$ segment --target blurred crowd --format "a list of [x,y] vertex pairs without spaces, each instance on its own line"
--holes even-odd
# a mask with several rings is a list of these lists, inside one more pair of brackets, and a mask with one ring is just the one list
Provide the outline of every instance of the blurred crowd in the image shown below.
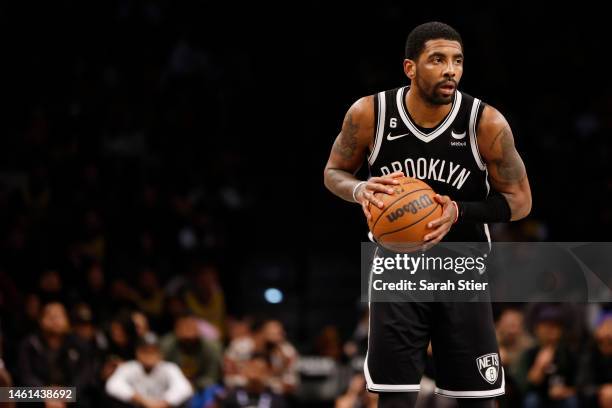
[[[216,281],[211,265],[200,264],[193,277],[202,283],[188,282],[172,296],[167,289],[157,291],[131,287],[124,283],[119,293],[101,290],[97,309],[93,310],[94,298],[88,295],[70,300],[59,290],[33,291],[24,297],[25,307],[3,314],[2,358],[0,362],[0,386],[76,386],[78,407],[179,407],[202,408],[225,407],[301,407],[376,408],[376,394],[366,392],[362,368],[367,349],[368,313],[364,309],[351,335],[343,339],[335,325],[326,326],[313,336],[311,347],[298,348],[287,335],[283,323],[279,320],[249,316],[238,318],[224,315],[223,291]],[[612,311],[604,305],[534,304],[494,304],[501,362],[505,376],[506,395],[499,399],[499,406],[534,408],[612,407]],[[454,408],[454,400],[434,395],[435,374],[431,347],[417,407]],[[60,408],[67,405],[60,402],[49,402],[40,406]],[[3,287],[2,300],[10,295]]]

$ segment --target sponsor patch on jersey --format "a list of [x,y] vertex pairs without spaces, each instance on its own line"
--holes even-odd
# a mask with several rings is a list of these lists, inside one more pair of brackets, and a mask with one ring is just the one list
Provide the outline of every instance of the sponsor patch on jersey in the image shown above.
[[500,369],[499,355],[496,353],[491,353],[480,356],[476,360],[477,367],[480,373],[484,380],[488,382],[489,384],[493,384],[497,381]]
[[451,131],[451,136],[455,139],[460,140],[466,137],[466,132],[465,130],[463,133],[456,133],[453,131]]

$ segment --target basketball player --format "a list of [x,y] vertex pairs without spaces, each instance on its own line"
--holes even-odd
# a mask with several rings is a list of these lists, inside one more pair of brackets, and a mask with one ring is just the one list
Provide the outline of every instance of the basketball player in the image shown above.
[[[531,208],[531,194],[524,163],[515,148],[512,131],[503,115],[494,108],[458,90],[463,71],[463,45],[460,35],[450,26],[436,21],[417,26],[407,37],[403,67],[411,85],[361,98],[351,106],[345,117],[341,131],[334,143],[325,171],[325,184],[330,191],[348,201],[360,203],[366,216],[370,218],[369,205],[384,206],[374,193],[392,193],[391,185],[397,184],[396,177],[403,175],[422,179],[440,194],[435,198],[443,208],[443,216],[429,223],[431,230],[424,238],[429,247],[441,241],[490,242],[487,223],[514,221],[527,216]],[[370,307],[369,343],[364,368],[368,390],[379,393],[379,407],[414,407],[425,362],[427,345],[431,339],[436,372],[436,393],[457,399],[460,407],[495,407],[494,397],[504,394],[504,377],[499,358],[490,303],[393,303],[371,302]],[[354,175],[366,158],[371,176],[367,181],[358,181]]]

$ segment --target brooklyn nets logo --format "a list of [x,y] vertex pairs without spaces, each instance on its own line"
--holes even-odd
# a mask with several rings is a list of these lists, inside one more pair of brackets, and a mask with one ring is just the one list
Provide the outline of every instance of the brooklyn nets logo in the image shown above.
[[493,385],[497,380],[500,368],[499,361],[499,357],[497,353],[491,353],[478,357],[476,360],[477,366],[480,373],[484,380]]

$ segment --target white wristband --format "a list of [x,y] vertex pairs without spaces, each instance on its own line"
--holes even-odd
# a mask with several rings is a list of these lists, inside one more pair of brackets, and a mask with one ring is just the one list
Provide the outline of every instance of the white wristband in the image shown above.
[[353,189],[352,194],[353,200],[357,203],[359,202],[355,196],[355,194],[359,186],[363,184],[367,183],[367,181],[362,181],[358,183],[357,183]]
[[458,203],[457,205],[456,201],[451,201],[451,202],[454,206],[456,210],[456,216],[454,222],[453,220],[453,224],[457,223],[459,216],[459,212]]

